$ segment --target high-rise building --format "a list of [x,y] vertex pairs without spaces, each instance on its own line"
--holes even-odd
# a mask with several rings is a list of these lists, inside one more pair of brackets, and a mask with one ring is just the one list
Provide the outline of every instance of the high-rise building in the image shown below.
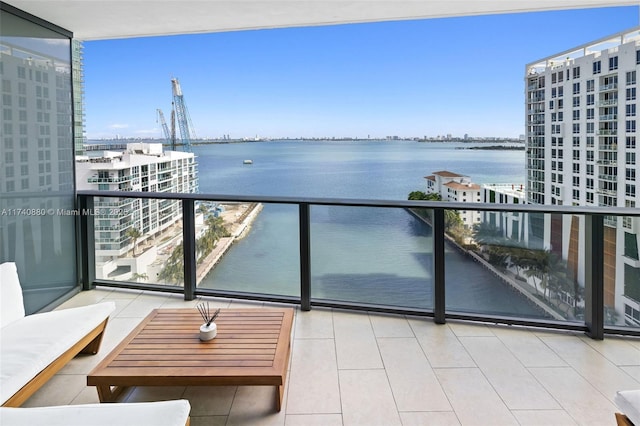
[[84,85],[83,56],[83,46],[82,42],[76,39],[71,39],[72,85],[73,107],[74,144],[76,156],[84,154],[84,144],[86,143],[85,130],[84,95]]
[[[86,152],[90,155],[76,157],[77,189],[82,190],[132,191],[145,192],[196,193],[198,189],[197,162],[193,153],[170,151],[164,151],[160,143],[131,143],[123,150]],[[126,256],[128,252],[135,249],[135,244],[158,235],[181,220],[182,212],[179,200],[168,200],[96,197],[95,204],[96,277],[103,278],[111,275],[123,265],[127,279],[131,273],[140,273]],[[133,238],[130,233],[130,229],[137,229],[141,234],[139,238]]]
[[[640,196],[636,182],[638,149],[636,143],[637,132],[638,88],[637,78],[640,67],[640,26],[542,59],[526,65],[525,85],[526,97],[526,185],[528,202],[549,205],[609,206],[635,208]],[[629,217],[606,217],[605,222],[605,303],[610,322],[640,326],[640,261],[637,236],[640,231],[640,221]],[[562,255],[576,271],[585,271],[580,266],[585,258],[580,240],[584,235],[584,222],[582,217],[565,215],[562,220],[546,216],[543,226],[538,226],[536,231],[546,247]],[[584,283],[584,276],[577,278]]]

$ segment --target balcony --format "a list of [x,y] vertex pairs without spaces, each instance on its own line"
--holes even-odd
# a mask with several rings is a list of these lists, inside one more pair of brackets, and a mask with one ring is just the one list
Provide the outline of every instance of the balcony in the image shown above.
[[597,134],[602,136],[603,135],[617,135],[617,129],[600,129]]
[[601,107],[611,106],[615,106],[618,104],[618,100],[616,97],[615,99],[611,99],[598,101],[598,106]]
[[600,92],[607,91],[614,91],[618,89],[618,83],[609,83],[611,84],[601,85],[599,88]]
[[605,115],[600,115],[599,118],[600,121],[613,121],[617,120],[617,114],[607,114]]
[[[617,410],[612,401],[616,390],[638,388],[640,384],[640,341],[611,339],[594,341],[576,333],[559,333],[522,328],[450,322],[441,326],[419,317],[368,312],[348,312],[340,309],[318,308],[308,312],[297,309],[294,321],[290,369],[281,413],[273,413],[273,387],[134,387],[123,399],[129,402],[186,398],[191,402],[191,424],[314,424],[331,425],[470,424],[491,425],[522,424],[614,424],[613,415]],[[120,290],[100,287],[92,291],[82,292],[64,304],[62,308],[109,300],[117,302],[118,309],[110,320],[100,352],[94,356],[76,358],[26,402],[25,406],[98,403],[96,388],[86,386],[86,374],[154,308],[194,308],[197,302],[206,300],[216,307],[269,307],[268,303],[206,297],[187,302],[175,295],[137,290]]]

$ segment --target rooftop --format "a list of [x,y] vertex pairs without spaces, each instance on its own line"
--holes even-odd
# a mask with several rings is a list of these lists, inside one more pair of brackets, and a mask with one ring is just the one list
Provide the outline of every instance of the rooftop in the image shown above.
[[[293,330],[292,353],[283,409],[280,413],[273,412],[273,387],[136,387],[123,397],[128,402],[184,398],[191,402],[191,425],[369,425],[537,425],[614,424],[613,412],[618,411],[612,401],[617,390],[640,388],[640,339],[608,337],[604,341],[593,340],[579,333],[532,330],[515,327],[478,325],[451,321],[437,326],[431,319],[315,308],[308,312],[296,311]],[[63,308],[110,300],[116,302],[117,308],[109,322],[99,355],[77,357],[27,401],[25,407],[99,402],[95,388],[86,386],[86,374],[154,308],[193,308],[204,299],[218,307],[267,307],[266,303],[207,298],[184,302],[181,296],[131,290],[97,289],[78,294],[59,308]]]

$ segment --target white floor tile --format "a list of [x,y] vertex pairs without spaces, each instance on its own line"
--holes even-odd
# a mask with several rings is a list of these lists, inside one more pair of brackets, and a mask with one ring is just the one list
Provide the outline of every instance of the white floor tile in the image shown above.
[[451,411],[452,409],[435,375],[424,354],[416,340],[412,338],[379,338],[378,342],[389,381],[399,411]]
[[568,367],[560,367],[558,368],[531,368],[530,371],[545,388],[560,404],[565,411],[580,425],[603,425],[612,424],[613,416],[617,407],[574,370]]
[[451,369],[436,369],[436,374],[458,418],[463,425],[476,425],[480,426],[501,425],[517,425],[517,422],[504,403],[478,368],[453,368]]
[[334,311],[333,316],[336,350],[339,369],[360,369],[383,368],[376,341],[370,321],[369,316],[365,313],[349,313]]
[[343,421],[345,426],[353,426],[357,425],[368,426],[385,426],[402,425],[389,384],[384,370],[341,370],[339,373],[342,404]]
[[340,413],[341,409],[335,346],[333,339],[296,339],[293,348],[289,381],[289,388],[287,406],[287,414],[303,414]]
[[509,409],[559,409],[560,407],[550,394],[546,391],[520,362],[504,345],[497,337],[465,337],[460,339],[463,344],[485,376],[500,396]]

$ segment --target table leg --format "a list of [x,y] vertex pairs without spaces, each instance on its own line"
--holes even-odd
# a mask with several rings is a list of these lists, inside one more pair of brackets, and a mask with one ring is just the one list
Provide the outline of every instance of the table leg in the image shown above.
[[282,403],[284,395],[284,385],[279,385],[281,386],[276,386],[276,409],[279,413],[280,412],[282,408]]
[[117,399],[127,387],[121,386],[115,386],[113,387],[109,385],[98,385],[96,386],[100,402],[115,402]]

